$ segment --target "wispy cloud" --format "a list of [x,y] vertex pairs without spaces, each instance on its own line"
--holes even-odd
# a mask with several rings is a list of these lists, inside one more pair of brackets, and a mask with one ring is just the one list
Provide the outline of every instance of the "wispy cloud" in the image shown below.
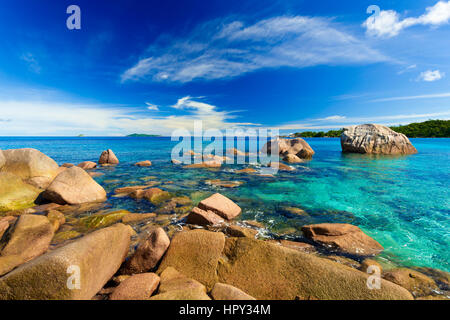
[[450,19],[450,1],[439,1],[433,6],[426,8],[426,13],[418,17],[409,17],[401,20],[399,13],[393,10],[381,10],[378,16],[371,16],[362,24],[366,29],[367,34],[372,36],[389,38],[396,36],[404,29],[417,25],[439,26],[448,23]]
[[420,74],[418,79],[423,81],[430,82],[436,81],[442,79],[445,75],[445,73],[442,73],[438,70],[433,70],[435,71],[430,70],[426,70],[428,71],[425,71]]
[[368,116],[344,117],[323,124],[323,119],[311,119],[303,121],[284,124],[276,127],[281,130],[314,130],[335,129],[342,128],[347,126],[368,123],[373,123],[386,125],[388,126],[402,124],[407,124],[416,121],[422,121],[439,118],[440,119],[450,119],[450,111],[443,112],[414,114],[384,115],[382,116]]
[[319,121],[331,121],[342,120],[346,118],[345,116],[335,115],[333,116],[331,116],[323,118],[317,119]]
[[338,65],[370,63],[388,60],[382,54],[346,31],[344,27],[330,19],[315,17],[293,16],[279,16],[247,25],[241,21],[233,21],[229,23],[207,23],[194,30],[185,39],[173,39],[163,45],[154,45],[149,48],[147,55],[143,57],[133,66],[121,74],[121,81],[155,81],[188,82],[199,79],[206,80],[230,78],[265,68],[291,67],[298,68],[319,65]]
[[443,93],[430,94],[416,95],[408,96],[392,97],[376,99],[369,101],[370,102],[380,102],[397,101],[412,100],[427,99],[446,98],[450,97],[450,92],[447,92]]
[[29,70],[35,73],[39,74],[41,71],[41,67],[39,63],[33,55],[34,54],[28,53],[26,53],[21,56],[21,59],[27,63]]
[[147,105],[147,109],[150,110],[154,111],[158,111],[159,109],[158,105],[157,105],[147,102],[144,103]]

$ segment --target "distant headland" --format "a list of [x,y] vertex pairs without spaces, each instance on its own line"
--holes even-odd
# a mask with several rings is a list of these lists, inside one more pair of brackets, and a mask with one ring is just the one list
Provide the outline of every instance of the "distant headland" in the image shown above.
[[153,134],[144,134],[132,133],[134,134],[130,134],[125,137],[161,137],[161,135]]

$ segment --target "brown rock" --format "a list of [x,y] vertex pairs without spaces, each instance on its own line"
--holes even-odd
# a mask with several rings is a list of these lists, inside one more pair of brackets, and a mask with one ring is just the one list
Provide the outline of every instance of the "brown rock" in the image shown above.
[[217,277],[216,270],[218,265],[218,261],[222,254],[225,242],[225,237],[223,233],[215,232],[210,232],[203,230],[195,230],[176,233],[171,242],[171,244],[159,266],[158,273],[164,270],[169,266],[174,268],[188,277],[196,279],[211,289],[217,281]]
[[313,245],[303,242],[292,241],[286,240],[268,240],[269,242],[280,245],[284,247],[296,250],[303,252],[306,252],[311,253],[316,251],[315,247]]
[[122,219],[122,223],[126,223],[124,224],[131,223],[139,222],[141,221],[156,217],[156,214],[154,213],[132,213],[125,215]]
[[211,292],[211,296],[212,296],[214,300],[256,300],[255,298],[247,294],[241,290],[233,286],[226,284],[217,282],[214,286]]
[[225,228],[225,233],[228,235],[232,237],[242,237],[255,238],[258,232],[258,231],[253,229],[239,226],[235,225],[230,225]]
[[[368,258],[366,258],[361,262],[360,269],[363,272],[367,273],[368,269],[372,266],[372,268],[375,267],[379,268],[380,273],[381,275],[382,270],[382,266],[376,261],[372,259]],[[374,271],[372,270],[371,272],[373,273]]]
[[86,170],[93,169],[97,167],[97,164],[95,162],[89,161],[86,161],[79,163],[77,166],[81,168]]
[[5,172],[0,172],[0,212],[18,210],[23,209],[34,206],[36,204],[34,202],[42,190],[35,187],[26,183],[19,177],[13,174]]
[[[20,216],[16,222],[8,231],[1,240],[0,245],[1,250],[0,253],[1,256],[16,256],[22,259],[15,259],[20,264],[24,263],[44,253],[48,248],[53,237],[54,233],[53,227],[48,218],[44,216],[34,215],[25,215]],[[9,265],[13,268],[18,265]]]
[[43,197],[53,202],[60,204],[78,204],[90,202],[101,202],[106,200],[106,192],[99,184],[92,179],[86,171],[78,167],[72,167],[67,169],[58,175],[43,194]]
[[278,154],[282,156],[286,156],[288,154],[292,154],[302,159],[311,159],[315,152],[313,150],[306,141],[300,138],[292,139],[284,139],[278,138],[273,140],[266,143],[262,148],[261,152],[268,154],[272,154],[272,148],[275,152],[278,146]]
[[204,161],[201,163],[196,163],[188,165],[183,166],[183,168],[220,168],[222,164],[222,162],[217,160],[210,160],[208,161]]
[[121,282],[119,286],[114,290],[110,297],[110,300],[145,300],[149,298],[157,288],[159,284],[159,277],[154,273],[143,273],[141,274],[134,275]]
[[430,278],[424,274],[414,270],[406,268],[400,268],[398,269],[394,269],[384,273],[383,278],[387,280],[397,284],[403,287],[412,293],[416,297],[431,295],[435,291],[439,289],[434,280]]
[[290,163],[301,163],[304,161],[301,159],[297,156],[293,154],[288,154],[283,157],[283,161]]
[[195,290],[189,289],[185,289],[187,290],[177,290],[171,291],[153,296],[148,300],[211,300],[209,296],[203,291],[194,289]]
[[194,207],[189,215],[187,216],[186,221],[187,223],[192,224],[203,226],[208,225],[216,225],[220,224],[224,222],[224,219],[213,212],[214,211],[208,210],[203,210],[197,207]]
[[373,124],[364,124],[362,125],[352,126],[345,128],[341,136],[341,146],[343,152],[356,153],[403,155],[418,153],[416,149],[404,134],[398,133],[385,126]]
[[114,152],[110,149],[107,150],[102,152],[102,153],[98,161],[98,163],[102,165],[105,164],[118,164],[119,162],[118,158],[115,156]]
[[269,167],[273,169],[279,170],[280,171],[293,171],[296,169],[292,167],[279,162],[270,162],[268,166]]
[[158,227],[158,228],[152,230],[148,236],[141,242],[139,244],[134,254],[126,263],[124,269],[124,273],[129,274],[136,273],[140,273],[148,271],[154,268],[158,263],[166,251],[170,244],[170,240],[165,232],[162,228]]
[[6,162],[6,159],[4,155],[2,150],[0,150],[0,171],[5,164]]
[[378,254],[384,249],[379,243],[367,235],[358,227],[348,224],[324,223],[320,224],[303,226],[302,230],[306,237],[326,247],[343,252],[351,254],[365,256]]
[[[110,227],[98,230],[87,235],[82,238],[32,260],[0,278],[0,300],[26,300],[30,299],[47,300],[83,300],[90,299],[103,288],[106,282],[113,276],[120,266],[128,251],[130,243],[130,235],[127,227],[121,223]],[[79,269],[80,289],[76,289],[76,276]],[[75,286],[71,289],[68,287],[68,283]]]
[[74,166],[74,164],[70,163],[65,163],[60,166],[62,167],[69,168]]
[[211,196],[201,201],[198,205],[199,208],[206,211],[209,210],[226,219],[229,220],[233,219],[241,213],[241,208],[231,200],[224,196],[219,193],[216,193]]
[[142,190],[148,187],[145,185],[138,185],[136,186],[129,186],[117,188],[114,191],[115,194],[129,194],[137,190]]
[[64,214],[56,210],[49,210],[47,214],[47,216],[53,227],[55,233],[59,229],[60,227],[60,226],[64,224],[66,220]]
[[178,160],[174,159],[173,160],[172,158],[171,163],[177,165],[182,164],[182,162]]
[[381,279],[381,290],[370,290],[366,284],[369,275],[343,265],[313,255],[271,244],[264,241],[247,238],[229,238],[225,240],[222,233],[200,230],[178,232],[174,237],[168,250],[160,265],[159,272],[170,266],[177,269],[183,274],[197,280],[211,289],[216,282],[226,283],[242,290],[257,299],[293,299],[297,298],[332,299],[412,299],[411,295],[405,288]]
[[146,167],[151,166],[152,164],[152,162],[148,160],[144,160],[146,161],[142,161],[135,163],[135,166]]
[[58,172],[59,167],[55,161],[38,150],[29,148],[19,149],[4,150],[3,154],[6,160],[0,172],[7,172],[15,175],[21,178],[26,182],[38,188],[45,189],[51,182]]
[[241,173],[250,174],[255,173],[258,171],[252,168],[243,168],[245,169],[237,170],[236,169],[235,173]]
[[206,287],[199,282],[193,279],[189,278],[182,274],[172,267],[167,267],[161,274],[161,281],[158,293],[165,293],[170,291],[187,290],[198,290],[202,291],[206,294]]

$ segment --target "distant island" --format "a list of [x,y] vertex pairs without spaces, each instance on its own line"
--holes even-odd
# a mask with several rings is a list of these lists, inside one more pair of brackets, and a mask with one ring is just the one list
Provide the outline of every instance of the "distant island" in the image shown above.
[[[390,128],[395,131],[401,133],[405,134],[409,138],[450,138],[450,120],[429,120],[424,122],[418,123],[412,123],[407,125],[391,126]],[[326,132],[320,131],[315,132],[311,131],[299,132],[288,135],[291,137],[312,138],[310,137],[340,137],[344,129],[338,130],[331,130]]]
[[134,134],[130,134],[125,137],[161,137],[161,135],[148,134],[144,134],[132,133]]

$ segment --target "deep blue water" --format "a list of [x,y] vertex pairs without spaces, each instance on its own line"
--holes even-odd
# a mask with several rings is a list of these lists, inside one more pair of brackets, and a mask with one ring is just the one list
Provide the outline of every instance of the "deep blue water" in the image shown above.
[[[66,162],[77,163],[88,160],[97,161],[101,151],[111,147],[121,162],[117,167],[99,169],[106,174],[95,179],[109,192],[120,186],[142,183],[149,175],[162,182],[162,187],[176,193],[200,199],[216,191],[223,193],[237,202],[243,209],[242,219],[255,219],[268,225],[268,234],[288,234],[292,237],[301,237],[300,227],[305,224],[324,222],[345,222],[357,225],[383,245],[385,250],[380,257],[398,265],[431,267],[450,271],[450,217],[449,194],[450,168],[450,139],[411,139],[419,154],[402,157],[373,157],[365,155],[342,154],[339,139],[327,138],[306,139],[316,153],[312,161],[296,165],[297,171],[280,173],[274,177],[266,177],[251,175],[238,175],[233,171],[247,166],[241,165],[225,165],[219,170],[183,169],[170,163],[171,148],[177,143],[167,138],[139,138],[113,137],[103,138],[86,137],[82,138],[0,137],[0,149],[32,147],[42,151],[60,164]],[[149,212],[153,209],[149,203],[123,198],[109,198],[112,206],[138,212]],[[205,179],[239,180],[246,182],[237,189],[223,189],[204,184]],[[285,205],[303,208],[309,214],[305,216],[292,216],[284,210]],[[131,165],[138,161],[147,159],[153,161],[153,167],[139,168]]]

